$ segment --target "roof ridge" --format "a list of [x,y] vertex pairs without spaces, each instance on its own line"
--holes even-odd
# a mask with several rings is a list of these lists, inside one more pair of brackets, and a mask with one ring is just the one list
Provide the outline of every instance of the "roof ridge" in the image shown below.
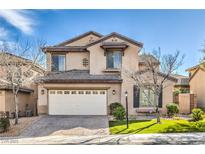
[[[23,61],[21,62],[29,63],[33,63],[33,60],[20,56],[12,53],[6,52],[0,52],[0,54],[3,54],[1,53],[6,54],[12,57],[19,58],[21,60]],[[39,63],[34,63],[34,67],[36,67],[43,71],[45,71],[45,68],[40,65]]]
[[200,65],[205,65],[205,61],[202,62],[194,66],[187,68],[186,71],[188,71],[196,68],[202,66]]
[[116,32],[111,32],[110,34],[106,35],[95,41],[87,44],[86,47],[89,47],[106,39],[107,38],[111,37],[112,36],[117,36],[123,39],[124,39],[129,42],[132,43],[136,44],[141,47],[143,46],[143,43],[137,41],[126,36]]
[[53,46],[64,46],[64,45],[75,41],[90,34],[93,34],[99,37],[103,37],[103,35],[97,32],[93,31],[90,31],[86,32],[77,36],[74,37],[70,39],[64,41],[56,45]]

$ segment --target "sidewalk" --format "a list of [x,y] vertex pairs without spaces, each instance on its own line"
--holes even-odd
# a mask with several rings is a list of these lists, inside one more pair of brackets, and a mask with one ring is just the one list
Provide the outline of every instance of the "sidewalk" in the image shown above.
[[88,145],[93,144],[98,144],[102,145],[106,144],[111,145],[121,145],[128,144],[132,145],[132,144],[141,145],[145,145],[166,144],[175,144],[179,145],[190,144],[205,144],[205,133],[176,133],[172,134],[140,134],[124,135],[120,135],[92,136],[47,136],[43,137],[25,138],[0,138],[0,144],[71,144],[69,145],[78,144],[84,144]]

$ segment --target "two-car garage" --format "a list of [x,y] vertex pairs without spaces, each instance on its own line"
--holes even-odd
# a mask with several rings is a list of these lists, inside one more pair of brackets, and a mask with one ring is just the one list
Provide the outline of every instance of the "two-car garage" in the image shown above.
[[107,91],[105,90],[49,90],[48,92],[48,96],[49,102],[48,109],[49,115],[107,115]]

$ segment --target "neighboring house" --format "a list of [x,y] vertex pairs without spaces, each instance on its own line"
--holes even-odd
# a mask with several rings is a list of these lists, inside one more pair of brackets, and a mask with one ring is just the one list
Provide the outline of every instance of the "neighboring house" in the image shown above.
[[[44,48],[44,51],[47,57],[47,75],[39,79],[38,94],[38,110],[39,114],[58,115],[105,115],[109,114],[109,104],[116,102],[121,102],[125,107],[125,91],[128,91],[128,101],[129,115],[134,115],[141,111],[149,112],[149,111],[154,109],[155,103],[149,104],[145,96],[136,88],[135,83],[123,70],[127,70],[131,72],[136,72],[144,69],[143,59],[146,58],[139,55],[140,51],[143,46],[143,44],[139,42],[115,32],[104,36],[98,33],[91,31],[66,41],[57,45],[51,46]],[[164,90],[159,103],[163,112],[166,112],[166,104],[173,101],[173,90],[176,79],[174,78],[170,78],[167,82],[167,86]],[[146,90],[150,97],[154,97],[152,92]]]
[[189,73],[189,81],[190,89],[190,93],[195,94],[196,94],[197,100],[197,107],[199,107],[205,110],[205,92],[204,94],[205,90],[205,63],[201,63],[201,64],[195,66],[187,69],[186,71],[190,72]]
[[[41,66],[37,65],[35,65],[30,71],[31,76],[29,82],[28,82],[19,89],[18,99],[19,103],[19,111],[20,116],[21,116],[25,115],[25,111],[27,104],[28,106],[28,108],[31,109],[34,115],[37,113],[37,97],[38,99],[37,93],[38,95],[37,88],[37,84],[33,82],[35,78],[43,75],[45,71]],[[6,70],[1,67],[0,70],[0,111],[6,112],[4,111],[9,111],[10,115],[11,114],[16,111],[15,110],[14,96],[12,92],[12,88],[7,82],[4,78],[7,78],[7,74]],[[12,57],[13,59],[27,63],[32,63],[32,61],[9,53],[6,53],[7,55]]]
[[177,74],[173,74],[172,76],[176,78],[177,78],[177,82],[174,87],[176,89],[174,90],[179,90],[183,93],[189,93],[190,88],[189,83],[189,77],[187,76],[185,76]]

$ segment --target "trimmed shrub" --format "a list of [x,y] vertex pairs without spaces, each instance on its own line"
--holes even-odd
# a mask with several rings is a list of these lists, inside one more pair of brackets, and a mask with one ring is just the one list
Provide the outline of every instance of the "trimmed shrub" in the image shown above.
[[173,90],[175,91],[173,92],[175,96],[181,93],[187,93],[191,92],[187,89],[175,89],[177,90]]
[[117,107],[114,111],[113,114],[117,121],[118,120],[124,120],[125,118],[125,108],[121,106]]
[[166,105],[167,111],[167,115],[170,117],[172,117],[178,113],[179,113],[179,108],[177,104],[175,103],[170,103]]
[[0,118],[0,131],[1,129],[3,133],[4,131],[8,130],[8,129],[10,126],[10,122],[9,118],[5,117],[7,118]]
[[173,92],[175,96],[179,94],[180,94],[180,90],[179,89],[175,89],[177,90],[173,90],[175,91]]
[[204,112],[199,108],[194,108],[192,111],[192,112],[191,116],[193,121],[198,121],[203,120]]
[[113,115],[114,111],[117,107],[122,107],[124,106],[120,103],[117,102],[110,104],[109,108],[110,106],[110,115]]

